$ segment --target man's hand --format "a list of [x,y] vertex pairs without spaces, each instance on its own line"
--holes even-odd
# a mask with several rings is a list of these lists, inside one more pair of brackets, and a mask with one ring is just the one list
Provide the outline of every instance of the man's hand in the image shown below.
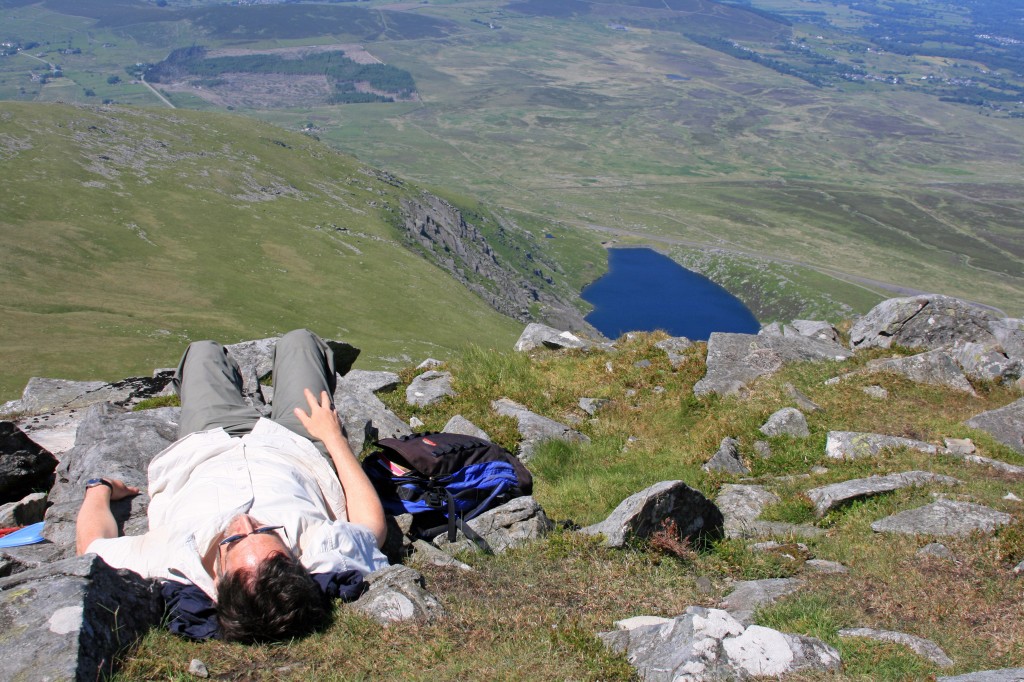
[[118,533],[117,525],[110,508],[110,502],[128,498],[139,494],[139,489],[128,485],[118,479],[103,479],[110,483],[110,487],[103,485],[97,485],[86,489],[84,499],[76,520],[76,544],[77,554],[84,554],[92,541],[99,539],[116,538]]
[[137,487],[129,486],[119,479],[105,478],[105,480],[111,484],[110,500],[115,501],[138,495],[140,491]]
[[323,390],[319,402],[310,389],[306,388],[304,392],[310,408],[310,413],[306,414],[301,408],[297,407],[294,410],[295,415],[306,429],[310,435],[319,440],[329,447],[332,440],[344,440],[340,423],[334,406],[328,393]]

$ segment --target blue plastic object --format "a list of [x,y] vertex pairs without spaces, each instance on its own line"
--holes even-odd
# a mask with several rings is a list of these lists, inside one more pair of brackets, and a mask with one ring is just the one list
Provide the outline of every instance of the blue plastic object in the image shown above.
[[44,522],[40,522],[25,527],[19,530],[0,538],[0,548],[7,548],[35,544],[42,542],[46,539],[42,536]]

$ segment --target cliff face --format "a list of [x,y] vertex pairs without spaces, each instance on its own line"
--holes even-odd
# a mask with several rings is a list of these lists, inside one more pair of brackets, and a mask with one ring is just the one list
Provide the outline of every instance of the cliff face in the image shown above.
[[[479,228],[467,222],[459,209],[439,197],[424,192],[416,197],[403,199],[401,203],[401,225],[408,241],[499,312],[520,321],[542,321],[557,327],[600,336],[583,318],[570,302],[556,292],[556,284],[550,274],[546,274],[532,252],[512,247],[523,256],[518,268],[495,251]],[[498,239],[502,239],[514,227],[498,224]]]

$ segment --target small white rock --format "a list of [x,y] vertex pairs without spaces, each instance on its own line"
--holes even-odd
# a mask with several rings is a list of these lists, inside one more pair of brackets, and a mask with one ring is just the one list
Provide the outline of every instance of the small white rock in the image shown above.
[[192,659],[189,666],[188,672],[191,674],[201,678],[209,678],[209,672],[204,662],[199,659]]

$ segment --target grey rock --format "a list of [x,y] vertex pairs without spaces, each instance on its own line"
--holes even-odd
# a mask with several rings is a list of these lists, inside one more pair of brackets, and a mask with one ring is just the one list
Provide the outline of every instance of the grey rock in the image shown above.
[[0,506],[0,527],[27,526],[42,521],[47,504],[47,494],[41,492],[30,494],[18,501]]
[[840,339],[838,332],[832,324],[823,321],[803,320],[793,320],[783,331],[784,335],[788,332],[795,333],[802,336],[830,342],[838,343]]
[[199,659],[192,659],[189,665],[188,672],[191,674],[204,679],[209,677],[209,672],[207,667],[204,662]]
[[[515,498],[500,506],[490,510],[467,522],[468,526],[483,538],[494,553],[500,553],[508,549],[524,545],[545,535],[553,528],[553,524],[533,497],[526,496]],[[475,549],[476,545],[459,531],[455,543],[448,543],[447,534],[438,535],[433,541],[434,545],[447,552],[454,553]]]
[[48,489],[52,485],[54,471],[58,464],[57,459],[49,452],[31,440],[14,422],[0,420],[0,503],[16,502],[32,491]]
[[1017,452],[1024,453],[1024,397],[1003,407],[978,414],[965,422],[966,425],[986,432],[996,440],[1008,446]]
[[862,388],[862,391],[870,397],[879,400],[883,400],[887,399],[889,395],[888,390],[881,386],[877,385],[871,385]]
[[714,332],[708,341],[707,370],[705,377],[695,384],[694,393],[699,396],[709,393],[726,395],[738,393],[745,388],[748,383],[761,376],[772,374],[787,363],[802,361],[831,360],[844,360],[850,357],[851,353],[838,344],[801,337],[787,337],[724,333]]
[[606,547],[621,547],[632,538],[646,538],[663,528],[667,521],[672,520],[682,537],[694,540],[699,544],[721,537],[723,529],[723,517],[718,508],[698,491],[679,481],[662,481],[627,498],[602,522],[583,528],[581,532],[591,535],[603,535]]
[[919,549],[916,554],[919,556],[934,557],[942,559],[951,560],[955,558],[952,552],[943,544],[934,542],[926,545]]
[[426,589],[423,576],[413,569],[402,565],[391,565],[368,575],[366,579],[370,586],[367,592],[350,605],[351,607],[369,616],[382,625],[398,622],[414,621],[428,624],[445,614],[443,607],[436,597]]
[[561,331],[539,323],[530,323],[524,330],[514,346],[514,350],[522,352],[538,348],[557,349],[586,349],[591,345],[587,342],[568,331]]
[[923,471],[910,471],[846,481],[808,490],[805,494],[815,505],[816,513],[820,518],[832,510],[855,499],[860,499],[908,487],[917,487],[929,484],[953,485],[961,483],[957,479],[950,477]]
[[793,593],[802,587],[802,581],[794,578],[775,578],[770,579],[736,582],[732,592],[720,603],[720,607],[724,609],[740,622],[746,625],[752,623],[754,613],[759,606],[772,603],[783,597]]
[[1024,466],[1014,465],[990,458],[975,454],[967,455],[959,455],[955,453],[950,453],[967,461],[978,464],[984,465],[1010,475],[1019,476],[1024,476]]
[[412,542],[412,549],[416,552],[414,556],[416,560],[421,561],[437,566],[448,568],[454,568],[465,571],[473,571],[472,567],[456,559],[452,556],[424,540],[419,539]]
[[833,431],[828,433],[826,448],[826,456],[835,459],[852,459],[875,456],[885,449],[904,447],[929,454],[935,454],[941,450],[935,445],[912,439],[871,433]]
[[1000,526],[1010,523],[1011,519],[1010,515],[977,504],[944,500],[940,500],[932,504],[898,513],[875,522],[871,526],[873,531],[917,535],[952,536],[963,536],[975,531],[990,533]]
[[754,442],[753,447],[756,454],[763,459],[767,459],[771,457],[772,453],[770,445],[767,441],[759,440]]
[[406,404],[422,407],[432,405],[447,397],[457,395],[452,387],[452,376],[450,372],[441,372],[434,370],[430,370],[415,377],[406,390]]
[[113,503],[111,507],[121,533],[127,535],[143,534],[149,526],[146,517],[149,500],[147,490],[147,470],[151,459],[178,438],[179,408],[163,408],[132,413],[107,403],[90,407],[79,428],[75,447],[67,455],[56,470],[56,482],[48,497],[52,505],[46,512],[44,534],[64,556],[73,556],[75,519],[84,495],[84,482],[90,478],[104,476],[121,479],[143,491],[139,496]]
[[1024,319],[1004,318],[990,322],[989,329],[1006,355],[1013,359],[1024,359]]
[[724,527],[728,535],[730,531],[741,529],[757,519],[765,508],[780,501],[779,497],[762,486],[758,485],[725,484],[721,489],[715,500],[716,504],[724,517]]
[[972,454],[976,451],[976,447],[971,439],[962,439],[945,437],[943,440],[946,448],[950,454],[959,455],[968,455]]
[[580,408],[590,416],[595,416],[600,409],[611,402],[610,400],[601,398],[592,398],[584,397],[579,399],[578,404]]
[[994,344],[983,344],[971,342],[965,342],[954,345],[950,353],[963,369],[968,378],[980,380],[1011,382],[1021,376],[1024,365],[1020,359],[1011,359],[1001,350],[1001,346]]
[[613,651],[625,654],[645,682],[667,682],[677,680],[706,681],[768,676],[780,677],[797,671],[837,670],[841,662],[838,652],[819,640],[808,637],[786,634],[759,626],[745,627],[723,610],[690,606],[682,615],[670,620],[650,617],[639,617],[617,622],[617,630],[598,634],[599,638]]
[[163,614],[163,604],[155,581],[144,580],[132,572],[111,569],[95,555],[85,555],[0,579],[0,620],[4,625],[4,634],[0,649],[0,680],[80,680],[106,678],[113,672],[117,655],[133,645],[149,628],[158,624]]
[[936,678],[936,682],[1024,682],[1024,668],[1015,668],[1013,669],[1005,669],[975,672],[954,676],[945,676]]
[[669,361],[673,368],[679,368],[686,360],[685,351],[693,346],[693,342],[684,337],[672,337],[658,342],[654,344],[656,348],[665,351]]
[[260,381],[270,376],[272,371],[274,354],[278,337],[273,337],[225,345],[226,349],[238,364],[243,383],[243,394],[247,396],[260,395],[259,401],[263,402]]
[[864,372],[892,372],[906,377],[914,382],[948,387],[963,392],[974,394],[974,389],[953,357],[946,350],[939,349],[907,357],[874,360],[867,362]]
[[850,332],[851,348],[890,347],[894,344],[914,348],[934,349],[951,346],[956,340],[989,343],[998,341],[989,326],[998,318],[989,311],[952,297],[928,294],[923,296],[889,299],[879,304],[856,322]]
[[794,386],[792,383],[786,383],[784,387],[787,393],[796,403],[799,408],[806,412],[815,412],[822,411],[822,408]]
[[707,576],[698,576],[695,581],[695,589],[701,594],[708,595],[713,594],[715,590],[712,582]]
[[428,358],[415,367],[418,369],[435,369],[444,365],[445,363],[444,361],[433,358]]
[[372,371],[353,369],[338,380],[336,390],[352,393],[371,393],[388,392],[394,390],[400,384],[400,378],[397,373],[385,371]]
[[787,435],[800,438],[809,436],[809,431],[806,419],[800,411],[794,408],[788,407],[779,410],[772,414],[766,422],[760,428],[761,433],[769,437]]
[[381,551],[391,564],[402,563],[413,551],[413,543],[411,539],[411,531],[414,519],[412,514],[401,514],[394,516],[385,514],[386,536]]
[[784,329],[782,324],[776,321],[762,326],[757,335],[768,336],[780,336],[784,335]]
[[411,428],[383,404],[379,398],[371,393],[346,393],[341,390],[336,390],[333,399],[339,416],[346,429],[348,442],[357,457],[368,443],[372,443],[381,438],[392,438],[411,434]]
[[418,431],[422,430],[425,426],[425,422],[420,419],[414,415],[415,416],[410,417],[409,422],[408,422],[411,429]]
[[460,434],[472,436],[486,440],[490,440],[489,435],[470,421],[461,415],[456,415],[449,419],[442,430],[443,432]]
[[950,667],[955,663],[940,647],[930,640],[901,632],[868,628],[848,628],[837,631],[840,637],[860,637],[885,642],[900,644],[909,648],[917,654],[927,659],[939,667]]
[[651,360],[644,359],[633,363],[633,367],[640,369],[648,369],[651,365]]
[[53,454],[59,460],[63,455],[74,447],[77,429],[85,413],[85,409],[71,409],[34,415],[26,415],[19,418],[15,422],[30,439]]
[[491,402],[491,407],[500,415],[513,417],[517,419],[519,432],[522,438],[517,455],[523,462],[527,462],[532,456],[537,446],[547,440],[558,440],[579,443],[587,443],[590,439],[583,434],[561,423],[534,413],[525,407],[507,398],[502,398]]
[[735,474],[747,474],[751,472],[744,464],[739,454],[739,442],[735,439],[726,437],[721,443],[719,450],[701,468],[706,471],[717,471]]
[[829,574],[845,574],[849,573],[849,569],[844,565],[838,562],[826,560],[814,559],[808,559],[803,566],[818,573]]
[[170,380],[169,376],[161,375],[157,377],[134,377],[111,383],[95,381],[86,382],[34,377],[30,379],[23,392],[22,398],[4,406],[14,411],[34,415],[74,409],[81,409],[99,403],[110,402],[123,406],[131,405],[143,399],[155,396],[162,391]]

